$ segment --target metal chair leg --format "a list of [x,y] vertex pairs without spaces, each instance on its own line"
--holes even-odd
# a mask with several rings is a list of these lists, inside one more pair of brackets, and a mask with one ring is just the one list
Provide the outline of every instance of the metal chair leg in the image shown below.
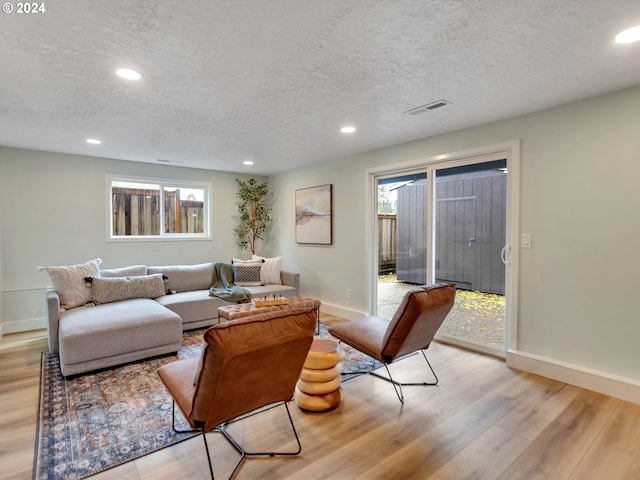
[[377,373],[369,370],[369,374],[393,384],[397,395],[401,402],[404,403],[404,397],[402,391],[402,386],[434,386],[438,384],[438,378],[433,368],[428,360],[424,350],[420,349],[421,352],[430,370],[434,377],[435,381],[429,382],[400,382],[394,379],[393,378],[387,365],[384,365],[386,370],[388,374],[388,378]]
[[383,364],[388,374],[388,378],[370,370],[368,373],[387,382],[391,383],[401,403],[404,403],[404,398],[402,388],[403,384],[393,379],[393,378],[387,364]]
[[172,428],[174,432],[179,433],[194,433],[201,434],[203,439],[209,467],[211,478],[213,480],[215,480],[212,466],[210,454],[204,430],[200,429],[180,430],[176,428],[175,423],[175,399],[172,402]]
[[[220,432],[224,437],[240,454],[240,458],[236,464],[229,478],[232,479],[247,456],[295,456],[302,452],[302,446],[289,409],[287,402],[282,402],[286,410],[288,417],[297,445],[297,449],[292,452],[247,452],[233,437],[225,427],[229,424],[235,421],[227,422],[215,428],[214,430]],[[177,433],[195,433],[202,434],[206,452],[209,468],[212,480],[214,480],[214,475],[209,451],[205,433],[202,429],[182,430],[178,430],[175,425],[175,402],[174,400],[172,411],[172,428]],[[275,404],[272,408],[279,406],[281,404]]]
[[213,480],[215,480],[211,461],[210,453],[208,447],[206,436],[204,431],[202,431],[202,436],[204,444],[208,462],[211,478]]
[[[293,456],[297,455],[303,450],[294,424],[287,402],[282,402],[285,408],[289,419],[289,422],[297,444],[297,450],[290,452],[273,451],[269,452],[248,452],[237,442],[226,428],[228,424],[233,422],[228,422],[215,428],[215,430],[220,431],[227,440],[242,456],[235,466],[230,478],[233,478],[236,472],[246,457],[255,456]],[[280,404],[271,407],[274,408],[280,405]]]
[[438,384],[438,378],[426,355],[424,349],[420,349],[422,354],[435,380],[431,382],[400,382],[394,379],[393,378],[387,364],[382,364],[388,373],[388,378],[373,371],[376,363],[376,359],[372,359],[372,363],[368,370],[355,371],[341,372],[341,375],[360,374],[366,373],[386,381],[392,384],[397,395],[402,404],[404,401],[404,397],[402,389],[402,386],[434,386]]

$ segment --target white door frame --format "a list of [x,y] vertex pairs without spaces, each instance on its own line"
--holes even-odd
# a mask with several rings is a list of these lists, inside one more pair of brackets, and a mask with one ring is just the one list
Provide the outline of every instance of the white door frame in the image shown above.
[[[377,277],[378,265],[376,252],[377,224],[374,220],[377,212],[376,200],[377,196],[376,179],[381,176],[405,174],[420,169],[431,171],[436,168],[445,168],[458,166],[467,163],[472,159],[474,163],[505,158],[507,162],[508,175],[507,180],[507,203],[506,210],[508,227],[506,233],[506,252],[505,279],[506,319],[505,351],[518,349],[517,320],[519,248],[518,249],[520,206],[520,140],[513,141],[428,157],[410,161],[371,168],[366,171],[367,214],[365,221],[367,236],[366,241],[368,296],[368,313],[374,312],[377,304]],[[428,248],[431,253],[434,246],[433,242],[432,209],[428,209]],[[433,192],[433,175],[429,175],[428,180],[430,187],[429,191]],[[428,264],[428,273],[433,279],[433,266]]]

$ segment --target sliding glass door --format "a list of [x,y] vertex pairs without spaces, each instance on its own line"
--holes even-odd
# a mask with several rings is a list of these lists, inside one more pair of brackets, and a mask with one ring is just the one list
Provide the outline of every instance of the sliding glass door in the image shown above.
[[428,247],[426,223],[427,201],[427,178],[425,170],[406,174],[376,178],[377,205],[378,247],[377,311],[377,315],[386,318],[391,318],[406,291],[417,284],[427,283],[428,274],[427,265],[427,251]]
[[439,169],[435,170],[434,238],[435,262],[435,280],[453,282],[457,287],[456,304],[439,331],[440,336],[455,339],[456,343],[473,344],[504,351],[505,345],[506,314],[505,305],[505,265],[501,258],[501,253],[506,244],[506,194],[507,180],[506,159]]
[[506,315],[505,280],[507,271],[503,261],[507,235],[507,160],[502,158],[488,160],[483,159],[436,163],[408,172],[387,172],[375,177],[376,199],[375,217],[377,273],[375,292],[375,312],[379,317],[391,318],[407,290],[420,285],[443,281],[455,283],[458,291],[455,306],[438,332],[441,339],[491,353],[504,354],[505,347]]

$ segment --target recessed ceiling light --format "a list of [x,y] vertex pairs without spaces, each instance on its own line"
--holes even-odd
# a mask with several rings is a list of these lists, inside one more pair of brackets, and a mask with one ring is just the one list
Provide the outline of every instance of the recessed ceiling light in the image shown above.
[[87,140],[86,138],[86,143],[94,145],[99,145],[102,143],[101,140],[92,138],[88,138]]
[[123,68],[116,70],[116,74],[121,77],[125,79],[132,80],[138,80],[141,78],[141,74],[138,72],[130,69],[126,69]]
[[340,131],[343,133],[354,133],[356,130],[357,129],[353,126],[345,126],[340,129]]
[[622,44],[631,43],[635,42],[640,41],[640,25],[627,29],[619,33],[615,38],[616,42]]
[[247,160],[243,161],[243,164],[247,166],[250,166],[254,164],[254,162],[250,160]]

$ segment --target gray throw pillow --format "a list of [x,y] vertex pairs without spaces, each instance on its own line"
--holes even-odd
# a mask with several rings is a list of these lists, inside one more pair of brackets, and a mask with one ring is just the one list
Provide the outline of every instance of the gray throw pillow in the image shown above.
[[260,274],[262,263],[261,261],[259,262],[251,262],[233,263],[234,277],[234,284],[241,286],[258,286],[262,285]]
[[95,277],[91,279],[93,303],[102,304],[137,298],[155,298],[165,295],[165,290],[163,277],[162,273],[145,276],[120,277],[108,278]]

